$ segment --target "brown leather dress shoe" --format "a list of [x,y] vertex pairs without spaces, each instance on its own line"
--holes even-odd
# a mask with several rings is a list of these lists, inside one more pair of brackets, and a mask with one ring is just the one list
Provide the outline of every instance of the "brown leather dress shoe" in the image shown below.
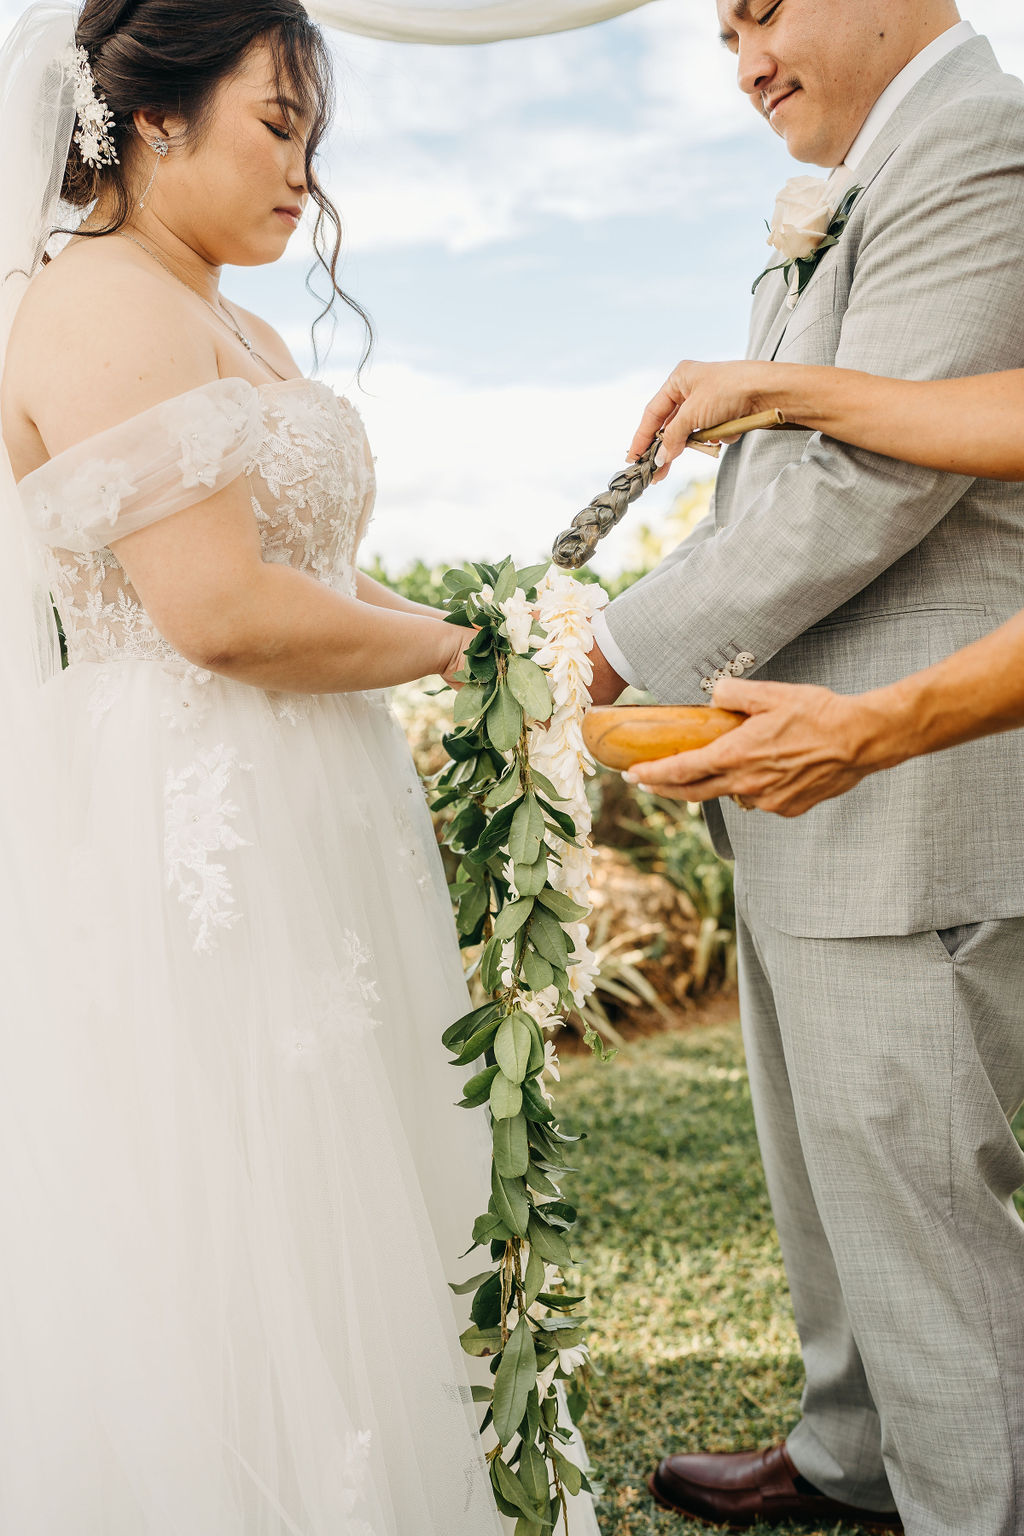
[[772,1525],[795,1519],[818,1524],[842,1521],[872,1532],[902,1532],[903,1527],[898,1515],[860,1509],[838,1502],[814,1490],[799,1474],[783,1444],[761,1451],[733,1453],[700,1453],[665,1457],[648,1480],[649,1490],[660,1505],[708,1524],[740,1531],[760,1521]]

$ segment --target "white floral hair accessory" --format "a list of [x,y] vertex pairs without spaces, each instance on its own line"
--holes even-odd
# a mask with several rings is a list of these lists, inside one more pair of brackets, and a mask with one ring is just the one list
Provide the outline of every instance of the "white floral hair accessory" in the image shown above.
[[73,96],[79,126],[74,135],[74,142],[78,145],[83,161],[97,168],[119,162],[110,130],[114,117],[104,97],[98,92],[87,52],[82,46],[72,46],[67,51],[66,60],[72,71]]

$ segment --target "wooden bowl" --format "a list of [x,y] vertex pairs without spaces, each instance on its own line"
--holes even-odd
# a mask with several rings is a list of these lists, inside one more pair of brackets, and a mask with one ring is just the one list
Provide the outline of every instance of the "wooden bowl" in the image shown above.
[[583,734],[586,745],[596,760],[611,769],[622,770],[636,764],[703,747],[742,723],[747,716],[711,706],[625,706],[595,707],[584,719]]

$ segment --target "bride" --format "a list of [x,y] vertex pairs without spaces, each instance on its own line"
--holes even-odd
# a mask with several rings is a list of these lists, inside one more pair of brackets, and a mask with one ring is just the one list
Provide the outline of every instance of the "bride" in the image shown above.
[[[448,1279],[488,1188],[487,1147],[462,1111],[438,1035],[467,1005],[442,868],[408,749],[381,689],[459,667],[465,632],[374,584],[354,564],[374,496],[373,465],[356,410],[322,383],[304,378],[273,328],[220,296],[220,267],[275,262],[312,201],[318,250],[335,294],[336,216],[316,177],[315,155],[330,118],[330,55],[298,0],[87,0],[79,15],[49,2],[28,9],[0,57],[0,120],[10,192],[0,247],[3,308],[0,665],[9,738],[0,781],[0,965],[5,997],[0,1103],[0,1531],[36,1536],[478,1536],[504,1529],[491,1498]],[[572,1536],[598,1530],[588,1498],[571,1501]],[[57,604],[69,665],[55,659],[49,591]]]

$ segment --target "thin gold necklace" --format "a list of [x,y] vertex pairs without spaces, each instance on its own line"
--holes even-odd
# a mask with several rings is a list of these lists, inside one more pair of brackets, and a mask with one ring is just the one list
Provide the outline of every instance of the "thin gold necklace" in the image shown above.
[[123,230],[113,232],[133,243],[153,259],[171,276],[197,298],[224,324],[228,326],[246,349],[250,355],[262,363],[282,381],[287,379],[267,359],[257,352],[251,340],[245,335],[231,316],[223,300],[220,301],[225,310],[224,314],[177,274],[156,252],[132,235]]

